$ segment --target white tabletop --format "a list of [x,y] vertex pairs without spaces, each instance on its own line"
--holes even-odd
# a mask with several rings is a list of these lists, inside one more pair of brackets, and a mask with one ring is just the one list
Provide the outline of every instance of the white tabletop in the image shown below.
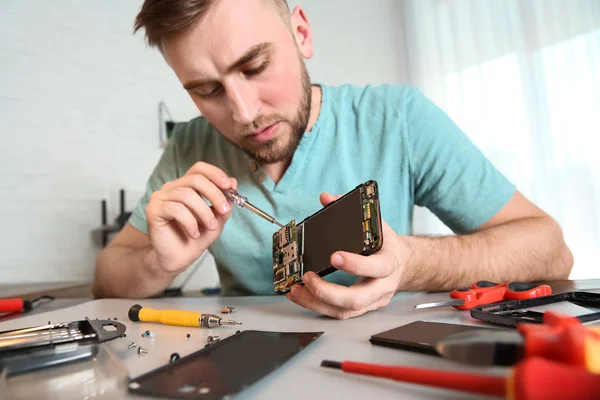
[[[337,320],[321,316],[300,307],[280,296],[258,297],[224,297],[151,299],[137,300],[111,299],[96,300],[63,309],[0,323],[0,331],[44,324],[50,320],[55,323],[75,320],[116,318],[127,326],[127,338],[119,338],[105,343],[94,367],[87,367],[91,362],[56,368],[7,379],[0,379],[0,391],[11,390],[24,398],[52,397],[59,392],[62,398],[138,398],[127,393],[127,379],[136,377],[168,363],[170,353],[177,352],[183,356],[203,348],[209,335],[219,335],[222,340],[239,329],[248,330],[325,332],[322,336],[275,371],[237,395],[234,399],[332,399],[337,398],[418,399],[447,399],[484,398],[463,393],[349,374],[319,366],[323,359],[338,361],[344,360],[494,374],[507,372],[500,368],[477,368],[461,365],[438,357],[372,345],[369,341],[371,335],[419,320],[455,323],[470,325],[484,325],[470,317],[470,313],[449,308],[413,310],[415,304],[446,300],[448,293],[426,294],[397,294],[387,307],[350,320]],[[136,302],[146,307],[165,309],[176,309],[219,314],[222,306],[234,306],[234,312],[222,316],[243,322],[243,326],[208,329],[170,326],[152,323],[131,322],[126,315],[129,309]],[[133,341],[147,349],[149,353],[140,355],[126,347]],[[147,330],[155,332],[155,338],[142,338],[141,334]],[[190,339],[185,338],[187,333],[192,334]]]

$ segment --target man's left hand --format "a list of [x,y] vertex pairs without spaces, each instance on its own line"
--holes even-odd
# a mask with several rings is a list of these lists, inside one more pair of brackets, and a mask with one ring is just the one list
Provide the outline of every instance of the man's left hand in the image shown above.
[[[297,304],[321,314],[340,319],[346,319],[356,317],[387,305],[397,291],[402,278],[403,270],[409,255],[408,248],[400,236],[396,234],[386,222],[382,220],[383,236],[384,240],[382,248],[374,254],[367,256],[341,251],[336,252],[330,257],[331,265],[342,271],[361,277],[355,284],[348,287],[328,282],[313,272],[307,272],[302,278],[304,285],[294,285],[286,297]],[[321,202],[324,206],[340,197],[324,193],[320,197]]]

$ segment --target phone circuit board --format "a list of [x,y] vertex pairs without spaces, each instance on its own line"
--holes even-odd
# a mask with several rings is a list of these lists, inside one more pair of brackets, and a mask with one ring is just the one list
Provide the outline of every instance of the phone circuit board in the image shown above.
[[273,278],[275,293],[282,294],[288,292],[294,284],[301,282],[303,274],[307,271],[313,271],[319,275],[324,276],[336,270],[330,263],[330,256],[336,251],[345,251],[357,254],[368,255],[380,249],[383,242],[378,188],[376,181],[367,181],[297,224],[293,220],[273,234]]
[[382,229],[378,211],[379,209],[377,187],[375,182],[369,182],[361,187],[361,199],[363,211],[363,230],[365,250],[370,249],[374,250],[380,247],[381,236],[380,233]]
[[291,286],[301,280],[302,270],[301,257],[301,250],[298,238],[298,230],[295,219],[273,234],[273,277],[276,294],[283,294],[290,290]]

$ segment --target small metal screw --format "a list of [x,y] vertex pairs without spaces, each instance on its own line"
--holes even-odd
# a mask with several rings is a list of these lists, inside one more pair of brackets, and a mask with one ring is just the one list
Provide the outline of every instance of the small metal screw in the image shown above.
[[118,320],[117,317],[112,318],[116,321]]
[[143,332],[141,336],[144,337],[148,336],[149,334],[146,332],[144,332],[144,334]]
[[144,354],[148,352],[147,349],[141,348],[143,347],[138,347],[138,354]]
[[180,355],[177,353],[172,353],[170,357],[170,361],[171,363],[177,361],[179,358],[180,360]]
[[136,346],[135,342],[130,342],[132,343],[128,345],[128,349],[130,349]]
[[186,336],[188,339],[192,336],[188,333]]
[[121,336],[123,337],[126,337],[127,335],[125,333]]
[[220,337],[218,336],[208,336],[207,341],[208,344],[211,344],[220,341]]

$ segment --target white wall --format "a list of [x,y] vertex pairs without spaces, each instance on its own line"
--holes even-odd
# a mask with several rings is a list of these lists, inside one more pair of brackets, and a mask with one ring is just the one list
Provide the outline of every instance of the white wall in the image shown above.
[[[132,24],[141,2],[112,0],[89,2],[70,0],[37,1],[31,0],[0,0],[0,121],[3,133],[0,149],[0,283],[8,283],[92,280],[95,257],[99,248],[92,240],[90,232],[100,225],[100,200],[109,199],[109,220],[113,221],[118,211],[118,190],[123,187],[127,192],[127,209],[131,211],[144,189],[146,180],[161,153],[158,141],[158,102],[164,100],[177,121],[197,116],[197,111],[170,70],[156,51],[147,49],[140,34],[132,36]],[[394,0],[301,0],[290,2],[290,6],[301,4],[313,26],[316,54],[308,64],[312,80],[329,84],[407,82],[404,37],[401,27],[401,3]],[[217,280],[213,265],[203,265],[185,288],[213,286]],[[174,285],[186,278],[181,276]]]

